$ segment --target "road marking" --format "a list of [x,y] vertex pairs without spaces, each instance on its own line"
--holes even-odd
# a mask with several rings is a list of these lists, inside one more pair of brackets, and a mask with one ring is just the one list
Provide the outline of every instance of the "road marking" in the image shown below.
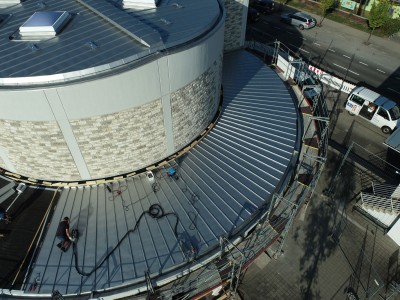
[[395,79],[400,80],[400,77],[395,77]]
[[345,70],[347,70],[347,71],[356,75],[359,76],[359,74],[342,66],[338,65],[334,63],[332,64],[334,65]]
[[378,71],[384,74],[386,73],[386,72],[379,69],[375,69]]
[[310,53],[310,52],[301,48],[298,49],[304,52],[309,53]]
[[262,21],[262,23],[268,25],[270,23],[268,22]]
[[359,76],[359,74],[351,70],[348,70],[348,72],[352,73],[358,76]]
[[336,51],[332,49],[328,49],[328,51],[334,52]]
[[388,88],[388,90],[390,90],[400,95],[400,92],[397,91],[391,88]]
[[347,58],[349,59],[352,58],[348,56],[343,54],[342,56]]
[[286,33],[291,34],[292,34],[294,33],[290,31],[286,31]]
[[315,42],[312,43],[318,46],[319,46],[321,45]]
[[367,66],[369,65],[363,62],[359,61],[359,63],[363,65]]
[[346,70],[346,68],[342,66],[338,65],[334,63],[332,64],[338,67]]

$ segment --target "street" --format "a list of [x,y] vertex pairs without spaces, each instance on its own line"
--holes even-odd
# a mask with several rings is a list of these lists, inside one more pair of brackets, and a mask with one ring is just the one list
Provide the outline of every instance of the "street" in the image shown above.
[[[307,62],[331,74],[345,79],[350,82],[371,87],[382,94],[400,103],[400,56],[397,52],[399,45],[394,42],[372,36],[370,45],[365,44],[369,34],[352,29],[340,30],[335,22],[325,19],[322,26],[302,31],[295,27],[280,22],[280,13],[268,15],[263,15],[258,23],[252,24],[248,30],[248,36],[267,43],[279,40],[295,53],[301,56]],[[293,9],[286,7],[284,11],[293,11]]]

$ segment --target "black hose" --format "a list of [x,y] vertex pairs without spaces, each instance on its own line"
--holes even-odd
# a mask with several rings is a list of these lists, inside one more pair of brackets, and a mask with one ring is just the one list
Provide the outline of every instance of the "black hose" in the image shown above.
[[103,265],[105,261],[109,259],[109,258],[120,245],[129,234],[135,232],[138,228],[141,220],[143,216],[147,214],[153,218],[158,220],[159,219],[170,215],[174,215],[176,219],[174,230],[175,237],[178,239],[177,226],[178,226],[179,218],[176,213],[172,212],[166,214],[160,204],[152,204],[147,211],[142,212],[135,224],[134,228],[127,231],[124,236],[120,239],[116,245],[90,272],[86,272],[82,270],[78,267],[78,258],[77,247],[76,243],[73,243],[73,253],[75,265],[75,268],[78,273],[83,276],[89,276],[95,272],[99,268]]

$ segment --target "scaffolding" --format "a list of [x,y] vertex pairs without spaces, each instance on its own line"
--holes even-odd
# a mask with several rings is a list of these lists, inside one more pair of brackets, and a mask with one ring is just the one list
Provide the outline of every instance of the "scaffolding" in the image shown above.
[[[189,264],[200,266],[196,269],[189,267],[189,271],[173,281],[158,287],[156,277],[151,278],[148,272],[145,273],[145,284],[146,292],[131,297],[131,299],[142,299],[145,293],[149,299],[197,299],[215,290],[226,289],[230,291],[229,297],[235,298],[243,272],[256,258],[277,241],[276,257],[282,251],[289,231],[297,214],[302,207],[306,206],[314,191],[324,167],[327,155],[329,124],[329,115],[322,93],[310,99],[304,97],[304,89],[312,87],[305,85],[301,87],[296,82],[292,89],[299,94],[299,117],[303,122],[299,121],[299,137],[300,149],[299,153],[295,152],[296,162],[286,176],[291,179],[284,182],[270,198],[266,200],[266,206],[260,208],[246,228],[241,231],[241,236],[221,236],[219,246],[210,260],[205,263],[197,261],[195,256]],[[277,62],[278,56],[283,55],[291,58],[292,65],[311,77],[311,72],[302,60],[292,55],[283,44],[276,42],[272,44],[261,44],[253,42],[251,46],[256,51],[265,49],[262,55],[270,57],[273,63]],[[107,296],[106,290],[103,294],[98,296]]]
[[[220,282],[213,287],[222,286],[224,282],[231,292],[229,296],[235,298],[241,273],[262,253],[278,239],[278,249],[274,255],[279,256],[285,243],[287,235],[300,208],[307,204],[313,193],[320,177],[326,161],[328,145],[329,121],[330,117],[322,92],[311,99],[306,99],[303,90],[312,86],[303,85],[300,89],[301,98],[299,102],[299,108],[304,126],[302,140],[303,145],[299,156],[299,160],[294,170],[292,180],[272,196],[269,206],[260,212],[261,216],[256,224],[240,243],[235,244],[227,237],[220,237],[220,256],[210,264],[214,266],[204,273],[204,278],[209,277],[208,273],[217,271],[220,276]],[[295,57],[279,42],[264,45],[253,41],[247,46],[256,52],[260,50],[265,62],[266,56],[272,56],[272,62],[276,63],[278,56],[284,54],[303,72],[310,76],[314,76],[301,59]],[[304,103],[309,109],[301,109]]]

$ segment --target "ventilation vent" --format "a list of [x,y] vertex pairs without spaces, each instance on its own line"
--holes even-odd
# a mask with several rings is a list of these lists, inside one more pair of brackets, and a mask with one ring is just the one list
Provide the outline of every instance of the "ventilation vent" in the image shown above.
[[183,8],[184,6],[178,3],[173,3],[172,6],[179,9]]
[[42,1],[40,1],[37,5],[37,7],[40,9],[44,9],[42,8],[46,7],[46,4]]
[[123,7],[142,8],[156,8],[160,0],[123,0]]
[[39,50],[39,47],[37,45],[33,43],[29,43],[28,46],[29,49],[33,52],[35,52]]
[[164,18],[160,19],[160,21],[166,25],[170,25],[172,22]]
[[93,50],[98,48],[98,45],[93,41],[88,41],[86,44],[89,48],[93,49]]
[[68,12],[62,11],[58,11],[54,12],[35,12],[19,29],[20,35],[24,37],[25,36],[54,36],[62,30],[69,20],[71,16]]

